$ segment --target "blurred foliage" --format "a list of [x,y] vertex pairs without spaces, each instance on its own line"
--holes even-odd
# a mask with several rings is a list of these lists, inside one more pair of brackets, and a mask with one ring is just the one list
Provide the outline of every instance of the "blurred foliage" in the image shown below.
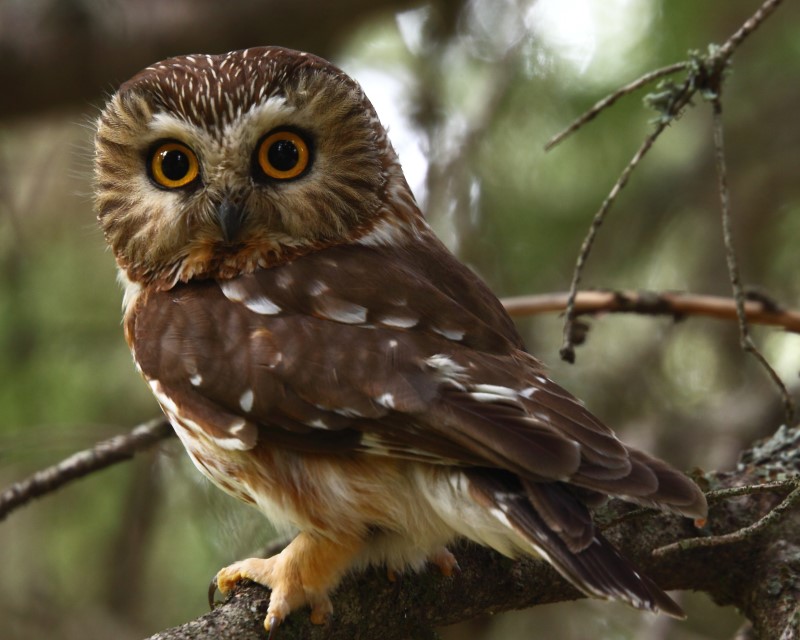
[[[758,2],[694,3],[689,0],[541,1],[470,0],[373,18],[341,34],[335,60],[363,83],[389,127],[413,187],[437,231],[503,295],[566,290],[587,223],[650,128],[653,115],[641,103],[642,94],[625,98],[547,155],[544,142],[604,95],[646,71],[686,58],[686,51],[724,40],[756,9]],[[113,261],[93,220],[91,200],[91,123],[113,78],[107,78],[86,98],[83,112],[36,114],[0,122],[0,480],[3,486],[155,415],[158,407],[134,371],[120,328],[120,298]],[[206,583],[218,568],[266,543],[272,532],[262,519],[204,484],[174,442],[129,464],[96,475],[13,514],[0,527],[0,638],[137,638],[203,613]],[[738,349],[736,327],[719,321],[612,316],[596,319],[573,368],[558,361],[561,319],[544,316],[519,323],[531,350],[550,364],[553,374],[626,438],[684,467],[724,468],[734,463],[740,448],[780,424],[780,403],[761,369]],[[797,150],[800,146],[800,6],[787,2],[739,49],[723,96],[735,239],[745,283],[759,287],[790,308],[800,306],[800,183],[797,179]],[[724,263],[708,107],[699,103],[664,134],[621,195],[601,233],[583,280],[583,287],[673,289],[727,295],[730,288]],[[571,603],[466,623],[445,631],[445,638],[523,638],[534,624],[547,637],[710,639],[731,637],[741,620],[699,596],[680,594],[691,617],[685,624],[644,615],[613,603]],[[800,338],[774,330],[756,330],[755,338],[792,389],[800,366]]]

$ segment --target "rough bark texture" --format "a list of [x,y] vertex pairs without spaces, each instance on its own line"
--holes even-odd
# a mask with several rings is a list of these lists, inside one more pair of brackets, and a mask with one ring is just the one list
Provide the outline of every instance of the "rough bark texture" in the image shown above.
[[[698,531],[688,519],[637,509],[616,501],[597,514],[605,535],[666,589],[706,590],[719,605],[733,604],[740,608],[753,624],[752,638],[759,640],[794,640],[800,637],[800,519],[797,476],[800,471],[800,430],[781,429],[770,439],[745,452],[736,471],[709,473],[699,479],[712,491],[753,484],[786,481],[783,486],[739,496],[711,498],[708,526]],[[454,549],[463,573],[446,579],[434,571],[408,576],[393,584],[384,573],[376,570],[348,577],[334,594],[335,618],[325,627],[312,626],[305,611],[295,612],[280,630],[280,639],[341,640],[365,639],[398,640],[435,637],[434,628],[481,615],[582,597],[544,562],[528,559],[512,562],[489,550],[466,544]],[[242,584],[224,605],[190,623],[153,635],[150,640],[197,639],[265,639],[262,625],[268,602],[268,591],[259,585]],[[750,526],[772,512],[773,516],[757,527]]]

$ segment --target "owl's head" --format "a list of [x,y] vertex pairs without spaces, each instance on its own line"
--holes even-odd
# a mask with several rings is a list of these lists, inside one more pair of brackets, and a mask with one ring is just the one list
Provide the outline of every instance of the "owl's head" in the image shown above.
[[192,278],[225,277],[281,263],[303,253],[372,235],[386,237],[386,226],[400,229],[418,214],[386,134],[374,110],[357,83],[328,62],[311,55],[280,48],[264,47],[214,56],[199,55],[178,57],[150,66],[122,85],[99,117],[96,139],[96,212],[119,265],[129,280],[165,288]]

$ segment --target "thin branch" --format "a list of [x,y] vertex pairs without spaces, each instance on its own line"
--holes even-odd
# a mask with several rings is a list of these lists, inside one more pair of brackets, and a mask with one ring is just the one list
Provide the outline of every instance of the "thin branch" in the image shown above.
[[575,120],[566,128],[551,138],[544,146],[545,151],[549,151],[570,135],[615,103],[618,99],[635,91],[642,87],[659,79],[685,69],[689,64],[684,61],[667,66],[650,72],[628,84],[618,89],[598,102]]
[[590,228],[582,244],[573,274],[566,309],[566,318],[563,333],[564,340],[560,353],[562,359],[573,363],[575,359],[573,331],[575,316],[574,306],[578,288],[586,261],[594,243],[595,239],[608,211],[627,182],[631,174],[652,146],[655,141],[668,125],[668,121],[662,120],[656,125],[656,129],[646,137],[644,141],[615,183],[610,192],[593,218]]
[[[782,0],[767,0],[721,47],[709,47],[709,53],[704,57],[694,54],[684,64],[689,73],[683,84],[669,87],[657,96],[651,96],[650,105],[659,109],[660,115],[656,122],[656,128],[645,140],[623,171],[593,219],[578,256],[571,283],[563,334],[563,342],[560,352],[562,359],[573,363],[575,359],[574,321],[575,317],[574,304],[583,270],[599,229],[608,211],[632,172],[660,134],[690,103],[696,92],[701,91],[705,97],[710,87],[714,89],[712,93],[717,101],[724,73],[730,58],[745,38],[755,31],[779,4]],[[614,102],[618,96],[613,95],[597,104],[583,121],[580,117],[579,125],[591,119]],[[674,65],[652,72],[657,78],[676,71]],[[645,84],[648,76],[632,83],[635,89]],[[787,404],[787,413],[792,416],[794,409]],[[624,95],[626,87],[616,93]],[[788,395],[784,393],[783,397],[786,404]],[[574,130],[571,126],[566,132]],[[772,373],[774,379],[778,378]]]
[[716,536],[697,537],[681,540],[658,548],[653,551],[654,556],[661,557],[678,552],[683,552],[696,549],[716,547],[731,544],[743,542],[762,532],[775,523],[800,503],[800,483],[793,481],[794,489],[779,505],[750,525],[727,534]]
[[37,472],[25,480],[13,484],[0,494],[0,522],[15,509],[36,498],[52,492],[72,481],[131,457],[137,452],[147,448],[171,435],[172,430],[165,418],[161,417],[138,426],[128,434],[119,435],[99,443],[91,448],[74,454],[57,464]]
[[719,49],[720,56],[725,59],[729,59],[745,38],[755,31],[772,12],[781,4],[783,0],[766,0],[762,5]]
[[[729,320],[737,320],[737,304],[733,299],[723,297],[675,292],[631,291],[607,291],[594,290],[577,292],[574,303],[574,315],[604,313],[634,313],[646,315],[665,315],[680,319],[689,316],[701,316]],[[570,293],[560,292],[545,294],[504,298],[502,302],[511,317],[522,317],[566,310]],[[763,300],[747,300],[744,304],[744,312],[748,322],[779,327],[791,332],[800,333],[800,311],[785,310],[770,302]]]
[[736,312],[738,321],[741,347],[745,351],[753,355],[767,373],[769,377],[778,389],[783,402],[788,423],[794,424],[795,405],[787,388],[779,376],[754,343],[750,335],[745,308],[745,292],[741,282],[741,278],[733,242],[730,209],[730,194],[728,185],[724,141],[724,129],[722,119],[722,105],[719,95],[720,86],[715,86],[712,102],[715,159],[717,170],[723,233],[727,266],[736,305]]

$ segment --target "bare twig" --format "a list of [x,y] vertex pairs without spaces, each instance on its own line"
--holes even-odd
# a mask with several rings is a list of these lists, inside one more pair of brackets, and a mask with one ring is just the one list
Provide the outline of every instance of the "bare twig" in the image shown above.
[[[593,290],[577,292],[574,303],[574,315],[601,313],[634,313],[646,315],[666,315],[678,318],[689,316],[702,316],[735,321],[737,317],[737,304],[732,298],[676,292],[630,291],[609,291]],[[521,317],[566,310],[569,298],[569,292],[503,298],[502,302],[511,316]],[[744,312],[749,322],[780,327],[791,332],[800,333],[800,311],[785,310],[761,300],[745,300]]]
[[766,0],[759,8],[719,49],[719,54],[722,58],[727,59],[731,57],[734,51],[741,43],[744,39],[757,29],[770,14],[781,4],[783,0]]
[[[578,256],[571,283],[563,333],[564,338],[560,352],[561,358],[571,363],[575,361],[574,339],[575,299],[584,267],[599,229],[618,194],[644,155],[651,147],[655,140],[671,122],[687,106],[698,91],[718,102],[719,90],[722,84],[723,75],[731,56],[744,39],[758,28],[763,21],[780,4],[781,0],[766,0],[758,10],[720,47],[710,46],[706,56],[693,55],[683,64],[688,73],[686,80],[680,86],[671,86],[656,97],[651,97],[651,105],[659,109],[660,115],[655,124],[656,128],[645,140],[623,171],[593,219]],[[565,135],[592,118],[615,101],[618,95],[612,94],[577,121],[578,125],[567,129]],[[654,77],[662,77],[679,70],[673,65],[653,72]],[[652,80],[647,75],[628,86],[637,88]],[[626,92],[626,86],[616,93],[623,96]],[[783,396],[785,404],[788,396],[785,392]],[[772,371],[773,379],[778,378]],[[790,415],[794,415],[792,406]]]
[[730,209],[730,195],[727,177],[727,165],[725,156],[724,137],[722,118],[722,105],[719,94],[721,86],[712,86],[714,96],[712,101],[714,144],[722,220],[722,226],[727,266],[736,306],[741,348],[756,358],[778,389],[784,405],[788,423],[794,424],[795,405],[784,383],[754,343],[750,335],[745,308],[745,292],[741,282],[741,278],[733,242]]
[[15,509],[38,497],[50,493],[72,481],[131,457],[137,452],[147,448],[169,436],[173,432],[164,417],[150,421],[134,428],[129,434],[119,435],[99,443],[89,449],[76,453],[59,463],[37,472],[27,479],[13,484],[0,494],[0,521]]
[[561,358],[569,362],[574,362],[575,358],[573,332],[575,316],[574,304],[583,269],[590,253],[595,239],[608,211],[627,182],[631,174],[652,146],[655,141],[668,125],[668,121],[661,121],[656,125],[656,129],[646,138],[636,153],[620,175],[610,192],[593,218],[590,228],[582,244],[574,271],[566,307],[566,318],[563,332],[564,340],[560,353]]
[[618,99],[635,91],[642,87],[659,79],[685,69],[688,63],[684,61],[667,66],[647,73],[636,80],[618,89],[598,102],[574,121],[566,128],[551,138],[544,146],[545,151],[549,151],[570,135],[615,103]]
[[791,483],[795,488],[778,506],[752,524],[730,533],[718,536],[710,536],[690,538],[668,544],[654,550],[652,555],[660,557],[677,552],[683,552],[693,549],[714,547],[743,542],[755,535],[765,530],[776,522],[800,503],[800,484],[796,480]]

